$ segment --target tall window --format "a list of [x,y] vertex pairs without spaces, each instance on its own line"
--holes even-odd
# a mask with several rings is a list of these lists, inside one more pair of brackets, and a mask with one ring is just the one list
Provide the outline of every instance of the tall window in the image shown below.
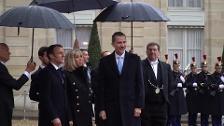
[[79,42],[79,44],[80,48],[87,49],[88,47],[90,37],[91,31],[92,26],[90,25],[76,25],[76,35]]
[[57,38],[57,43],[62,45],[64,47],[65,51],[70,50],[71,50],[73,46],[72,43],[72,30],[62,29],[58,29],[56,30]]
[[171,7],[177,7],[192,8],[202,8],[202,1],[204,0],[168,0],[168,6]]
[[168,6],[171,7],[183,7],[183,0],[168,0]]
[[191,62],[191,58],[194,57],[195,57],[198,66],[200,64],[201,60],[202,53],[203,35],[203,29],[201,28],[169,28],[168,31],[168,46],[169,62],[172,63],[174,56],[175,53],[178,53],[180,62],[181,62],[181,69],[186,69],[189,65]]

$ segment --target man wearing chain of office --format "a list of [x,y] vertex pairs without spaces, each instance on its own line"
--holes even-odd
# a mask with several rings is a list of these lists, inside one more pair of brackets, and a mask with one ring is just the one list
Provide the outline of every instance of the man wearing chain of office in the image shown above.
[[147,45],[146,49],[147,57],[146,59],[142,61],[143,75],[144,79],[145,91],[145,107],[144,107],[142,115],[141,114],[142,120],[142,126],[165,126],[167,121],[167,111],[168,107],[167,105],[169,102],[168,98],[169,90],[171,87],[171,83],[173,82],[171,69],[170,65],[166,63],[159,60],[160,50],[160,45],[154,42],[152,42]]

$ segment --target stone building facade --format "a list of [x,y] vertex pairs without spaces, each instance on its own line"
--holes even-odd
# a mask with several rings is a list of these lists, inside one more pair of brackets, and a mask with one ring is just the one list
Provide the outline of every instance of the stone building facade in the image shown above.
[[[145,56],[145,47],[147,43],[152,41],[157,42],[161,45],[161,58],[166,53],[170,54],[170,59],[172,62],[172,54],[177,52],[180,56],[184,68],[190,61],[192,56],[195,56],[199,63],[201,61],[201,57],[204,53],[208,55],[208,61],[210,65],[210,69],[212,69],[213,65],[216,61],[216,57],[221,55],[224,42],[223,28],[224,22],[224,1],[220,0],[146,0],[134,0],[134,2],[145,2],[161,9],[170,19],[169,23],[135,22],[133,27],[134,31],[134,52],[138,53],[143,59]],[[100,11],[82,11],[74,14],[65,14],[72,22],[76,24],[76,29],[72,31],[49,29],[35,29],[35,55],[39,47],[45,45],[49,45],[57,42],[65,45],[66,49],[71,49],[76,36],[80,41],[81,48],[86,48],[87,46],[92,23],[93,20]],[[12,73],[15,75],[21,71],[24,66],[25,61],[29,59],[31,47],[31,29],[21,28],[19,37],[17,32],[17,28],[0,27],[0,41],[10,45],[12,52],[12,58],[7,64],[10,69],[12,69]],[[98,29],[101,42],[102,50],[108,50],[112,51],[111,42],[111,36],[114,31],[122,31],[127,35],[128,49],[130,48],[130,44],[131,32],[130,23],[120,22],[122,23],[98,23]],[[0,13],[2,13],[11,7],[18,6],[28,5],[31,0],[0,0]],[[124,2],[130,2],[130,0],[118,0]],[[37,55],[34,59],[38,62]]]

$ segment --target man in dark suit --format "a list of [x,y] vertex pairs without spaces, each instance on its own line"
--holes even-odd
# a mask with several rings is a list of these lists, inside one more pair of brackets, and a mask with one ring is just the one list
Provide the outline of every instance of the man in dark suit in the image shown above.
[[13,89],[18,90],[29,80],[30,72],[32,72],[35,68],[35,63],[30,61],[27,64],[25,71],[18,80],[14,79],[9,73],[7,68],[6,68],[5,64],[9,59],[10,53],[8,45],[4,43],[0,43],[0,125],[3,126],[11,126],[12,113],[14,105],[13,90]]
[[38,84],[40,84],[39,75],[40,71],[46,67],[48,65],[49,61],[48,57],[47,56],[47,51],[48,47],[41,47],[38,51],[38,56],[41,62],[41,64],[38,69],[38,70],[34,72],[31,76],[31,81],[32,79],[30,87],[29,96],[31,100],[39,102],[40,85]]
[[69,125],[69,121],[71,118],[71,114],[67,114],[70,112],[68,104],[68,101],[66,93],[66,84],[64,76],[64,72],[63,72],[60,67],[64,62],[64,50],[62,46],[57,44],[53,45],[51,45],[48,49],[47,53],[50,63],[44,68],[46,69],[41,70],[40,75],[40,82],[41,82],[40,87],[40,91],[39,112],[39,125],[42,126],[67,126]]
[[140,118],[141,110],[144,104],[144,89],[142,71],[141,66],[140,57],[134,54],[129,53],[125,51],[126,47],[126,36],[121,32],[115,32],[112,37],[112,45],[115,49],[113,53],[101,59],[99,65],[99,83],[96,98],[98,108],[100,112],[98,116],[104,121],[105,126],[140,126]]
[[165,126],[167,121],[167,112],[168,108],[167,104],[169,103],[168,95],[171,87],[170,88],[172,81],[172,73],[170,65],[163,62],[159,60],[160,50],[160,46],[156,43],[152,42],[147,45],[146,50],[147,54],[147,58],[142,62],[143,69],[143,73],[145,88],[145,106],[142,113],[141,118],[142,116],[142,126]]

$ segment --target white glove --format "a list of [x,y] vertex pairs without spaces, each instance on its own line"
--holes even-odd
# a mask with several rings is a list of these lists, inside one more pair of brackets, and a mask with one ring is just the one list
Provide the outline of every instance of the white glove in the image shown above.
[[220,89],[224,89],[224,85],[222,84],[220,85],[219,86]]
[[185,83],[185,78],[182,76],[180,76],[181,81],[184,83]]
[[224,76],[219,77],[221,78],[222,82],[224,82]]
[[193,87],[197,87],[198,86],[197,83],[194,82],[193,85]]
[[178,83],[177,86],[177,87],[181,88],[182,87],[182,83]]

